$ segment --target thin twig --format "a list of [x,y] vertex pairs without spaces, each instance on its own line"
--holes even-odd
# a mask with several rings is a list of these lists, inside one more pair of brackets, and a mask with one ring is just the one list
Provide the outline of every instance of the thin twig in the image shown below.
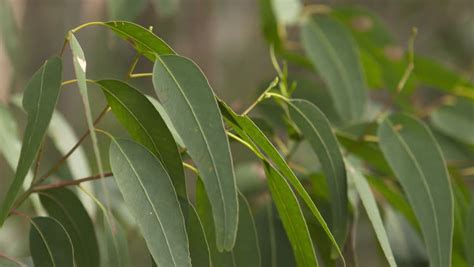
[[257,99],[257,100],[252,103],[241,115],[244,116],[246,115],[255,108],[255,106],[261,102],[261,101],[267,97],[267,93],[277,85],[278,85],[279,79],[277,76],[270,84],[262,93]]
[[[68,158],[81,144],[85,139],[89,136],[90,132],[88,129],[81,137],[75,145],[57,162],[48,172],[41,176],[35,184],[36,185],[40,183],[50,176],[50,175],[54,173],[65,163]],[[96,126],[105,115],[106,115],[109,110],[109,106],[106,106],[101,112],[94,122],[94,126]]]
[[78,185],[84,182],[96,180],[101,179],[101,177],[109,177],[113,175],[110,171],[109,173],[104,173],[103,175],[99,174],[79,179],[71,180],[61,181],[54,183],[43,185],[35,186],[31,191],[32,193],[51,189],[65,187],[69,186]]

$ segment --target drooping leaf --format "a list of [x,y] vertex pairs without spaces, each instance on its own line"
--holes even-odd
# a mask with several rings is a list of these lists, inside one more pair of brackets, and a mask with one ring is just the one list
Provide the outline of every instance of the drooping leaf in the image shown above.
[[176,143],[179,147],[184,148],[185,146],[182,140],[168,115],[161,104],[157,99],[150,96],[147,96],[148,100],[151,102],[162,118],[167,126],[170,132],[171,132]]
[[346,237],[347,232],[348,214],[347,210],[348,204],[347,183],[345,166],[339,146],[327,119],[321,111],[313,104],[305,100],[290,100],[288,104],[290,115],[296,125],[302,133],[306,140],[308,140],[313,150],[317,155],[328,182],[330,193],[332,209],[332,232],[341,247]]
[[271,194],[281,219],[287,235],[290,241],[296,261],[298,266],[318,266],[318,262],[315,253],[313,245],[305,219],[298,201],[289,184],[274,168],[267,164],[265,164],[265,169]]
[[375,232],[380,245],[388,262],[390,266],[397,266],[384,226],[375,198],[367,181],[365,177],[358,171],[352,166],[348,163],[346,163],[349,178],[353,181],[359,196],[366,211],[373,228]]
[[223,102],[219,101],[221,111],[226,120],[232,128],[237,134],[251,145],[260,158],[267,161],[271,165],[284,177],[286,178],[291,185],[295,188],[296,192],[302,199],[309,208],[313,215],[321,225],[323,229],[343,261],[344,261],[339,246],[318,209],[306,190],[278,151],[259,128],[255,124],[251,119],[246,116],[237,115],[234,111]]
[[470,144],[474,144],[474,100],[459,97],[454,100],[456,102],[441,107],[433,112],[430,116],[431,124],[445,134],[458,140]]
[[302,25],[302,43],[309,58],[329,88],[329,92],[342,120],[347,123],[355,122],[361,119],[365,112],[367,99],[366,86],[357,47],[348,31],[335,20],[326,16],[317,16],[312,18],[306,17]]
[[16,171],[15,176],[4,199],[0,213],[0,227],[9,213],[12,205],[37,155],[43,140],[58,98],[62,74],[62,64],[60,58],[54,57],[44,63],[42,67],[36,72],[29,82],[25,90],[23,102],[23,106],[28,115],[28,120],[23,139],[21,152]]
[[[103,167],[99,147],[96,130],[93,124],[93,120],[87,84],[86,73],[87,63],[82,49],[74,34],[70,33],[70,38],[69,42],[72,53],[74,69],[80,94],[81,96],[85,114],[87,124],[92,143],[93,150],[98,170],[100,174],[104,174]],[[102,188],[105,190],[105,187]]]
[[171,179],[163,166],[157,158],[142,145],[126,140],[119,139],[112,142],[110,149],[110,164],[120,190],[129,210],[137,222],[150,251],[159,266],[191,266],[188,239],[186,234],[184,218]]
[[58,188],[45,191],[40,193],[40,198],[41,202],[50,216],[58,221],[65,229],[69,235],[74,249],[74,257],[76,262],[76,266],[81,267],[89,267],[99,266],[99,252],[97,240],[94,229],[93,223],[84,207],[78,197],[71,191],[65,188]]
[[401,114],[395,114],[386,118],[379,127],[378,132],[380,146],[386,158],[401,184],[415,213],[420,224],[430,260],[431,266],[449,266],[451,261],[453,226],[453,196],[446,166],[439,147],[429,129],[421,122],[409,116]]
[[159,159],[172,179],[175,189],[180,197],[186,198],[186,193],[184,173],[182,162],[177,146],[170,131],[158,112],[149,100],[139,91],[126,83],[116,80],[102,80],[97,82],[101,87],[111,108],[113,113],[135,141],[143,145]]
[[128,20],[133,21],[143,10],[147,4],[147,0],[107,0],[107,10],[110,18],[114,20]]
[[235,241],[237,229],[238,211],[237,190],[228,140],[225,133],[222,119],[212,89],[202,72],[193,62],[186,58],[174,55],[158,57],[155,63],[153,73],[153,82],[156,93],[186,147],[189,154],[195,163],[201,175],[211,203],[216,231],[216,242],[219,250],[231,250]]
[[203,227],[209,247],[211,262],[211,266],[235,267],[235,260],[232,251],[219,251],[216,241],[216,232],[212,212],[212,207],[207,192],[206,192],[204,184],[201,179],[198,179],[196,186],[196,209],[203,226]]
[[196,210],[192,204],[186,202],[187,210],[187,216],[185,216],[186,224],[186,228],[189,240],[190,253],[192,266],[199,267],[207,267],[211,266],[211,262],[209,246],[204,230],[204,227],[200,218]]
[[41,267],[62,266],[67,267],[71,267],[75,266],[74,263],[73,246],[70,238],[64,227],[55,219],[48,217],[36,217],[31,219],[30,237],[29,235],[30,243],[30,249],[34,264],[34,266]]
[[139,25],[130,22],[124,21],[111,21],[103,24],[105,26],[109,28],[114,32],[121,38],[125,40],[130,42],[137,51],[142,54],[150,60],[153,61],[155,60],[157,55],[161,55],[176,54],[162,39],[157,36],[151,31]]

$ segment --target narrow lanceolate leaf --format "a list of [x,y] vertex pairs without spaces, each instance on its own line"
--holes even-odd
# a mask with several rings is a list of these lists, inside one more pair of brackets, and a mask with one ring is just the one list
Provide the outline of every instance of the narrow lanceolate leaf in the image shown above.
[[142,54],[150,60],[154,61],[158,55],[176,54],[162,39],[157,36],[151,31],[139,25],[130,22],[122,21],[111,21],[103,24],[105,26],[109,28],[117,34],[121,38],[125,40],[130,42],[138,52]]
[[172,179],[173,183],[178,195],[186,199],[186,193],[184,173],[182,162],[177,146],[170,131],[161,116],[149,100],[139,91],[126,83],[116,80],[103,80],[97,82],[101,87],[114,114],[135,141],[143,145],[159,159]]
[[73,246],[70,238],[64,227],[55,219],[48,217],[36,217],[31,220],[30,237],[29,235],[30,243],[30,250],[35,267],[44,267],[59,266],[70,267],[75,266],[74,263]]
[[306,266],[310,267],[318,266],[318,262],[315,253],[313,245],[308,228],[299,203],[289,184],[287,182],[274,168],[267,164],[265,164],[265,171],[267,175],[270,191],[281,219],[287,235],[290,241],[297,264],[300,267]]
[[41,202],[50,216],[58,221],[65,229],[69,235],[74,248],[74,256],[77,267],[90,267],[99,266],[99,250],[93,224],[84,207],[78,197],[71,191],[65,188],[58,188],[45,191],[40,193],[40,198]]
[[126,140],[113,140],[110,149],[110,164],[120,190],[127,206],[132,215],[136,220],[145,239],[150,252],[158,266],[191,266],[190,257],[184,219],[171,179],[163,166],[157,158],[142,145]]
[[54,57],[44,63],[42,67],[36,72],[28,84],[25,90],[23,102],[23,106],[28,115],[28,120],[23,140],[21,152],[16,171],[15,176],[9,188],[0,211],[0,226],[2,225],[10,210],[27,174],[37,155],[44,137],[58,98],[62,74],[62,64],[60,58]]
[[302,25],[302,35],[304,48],[309,58],[318,72],[329,88],[329,91],[336,108],[343,121],[347,123],[358,121],[364,115],[366,106],[367,98],[366,86],[357,47],[350,34],[347,30],[334,19],[327,16],[317,16],[313,17],[306,17]]
[[182,140],[168,115],[164,109],[162,105],[156,98],[149,96],[147,96],[148,100],[151,102],[162,118],[167,126],[169,130],[172,134],[176,144],[182,148],[186,147],[185,146]]
[[[88,93],[87,83],[86,76],[86,71],[87,63],[85,59],[84,53],[80,45],[75,36],[71,32],[69,42],[72,53],[73,59],[73,63],[79,89],[83,104],[88,128],[92,142],[93,150],[99,173],[102,174],[104,173],[103,168],[97,137],[93,121],[90,103]],[[105,192],[106,188],[103,187],[106,198],[108,202],[107,192]]]
[[470,144],[474,144],[474,127],[473,129],[474,121],[474,100],[466,98],[458,97],[453,100],[454,103],[450,103],[447,105],[441,107],[432,113],[430,117],[431,122],[434,126],[445,134],[458,140]]
[[348,176],[352,180],[355,185],[357,191],[364,207],[367,213],[380,245],[388,262],[391,267],[397,266],[387,235],[375,198],[365,177],[358,171],[354,167],[347,163]]
[[451,186],[446,166],[439,147],[430,131],[421,121],[407,115],[397,114],[390,116],[383,121],[378,130],[379,143],[384,155],[400,182],[416,215],[421,227],[430,261],[430,265],[436,267],[450,265],[451,259],[453,228],[453,198]]
[[251,119],[246,116],[242,116],[238,115],[224,103],[219,101],[221,111],[226,120],[232,128],[242,138],[249,143],[258,154],[258,156],[266,161],[276,169],[277,169],[280,174],[287,179],[289,183],[293,186],[297,193],[309,208],[311,212],[315,217],[334,246],[343,261],[342,253],[337,242],[329,229],[327,224],[313,201],[299,180],[278,151],[268,139],[265,135]]
[[186,58],[173,55],[157,57],[153,72],[153,82],[157,95],[183,141],[198,169],[202,178],[211,203],[216,231],[216,242],[219,250],[231,250],[234,244],[237,230],[238,214],[237,189],[228,140],[225,133],[222,118],[210,85],[201,71],[193,62]]
[[291,100],[288,104],[290,115],[306,140],[308,140],[313,150],[317,155],[322,167],[323,171],[326,176],[329,187],[331,200],[332,224],[332,231],[339,245],[343,244],[346,237],[347,231],[348,211],[347,213],[348,202],[346,172],[343,159],[337,140],[325,115],[313,104],[305,100]]
[[186,224],[186,228],[189,240],[189,245],[192,267],[211,267],[211,262],[209,246],[204,230],[204,227],[200,218],[196,210],[193,205],[188,202],[182,206],[186,205],[187,209],[187,216],[185,216]]

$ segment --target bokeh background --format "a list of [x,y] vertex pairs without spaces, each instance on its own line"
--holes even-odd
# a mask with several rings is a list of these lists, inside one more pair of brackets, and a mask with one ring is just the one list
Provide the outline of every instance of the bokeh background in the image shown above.
[[[137,0],[134,5],[124,10],[116,10],[111,3],[125,0],[0,0],[0,102],[7,104],[16,93],[21,92],[29,78],[47,58],[59,53],[67,31],[85,22],[118,19],[131,20],[146,27],[153,26],[153,31],[173,47],[177,52],[194,60],[203,70],[217,95],[230,103],[234,109],[241,111],[254,100],[259,89],[276,75],[270,62],[268,45],[264,40],[261,30],[258,0]],[[471,76],[474,72],[474,2],[469,0],[359,0],[307,1],[302,2],[337,6],[346,5],[363,7],[380,16],[395,38],[401,49],[405,48],[412,26],[418,27],[415,51],[447,64],[450,68]],[[117,78],[123,80],[135,55],[129,44],[118,39],[109,31],[101,27],[91,27],[76,34],[88,59],[88,79]],[[70,86],[61,91],[58,109],[70,123],[75,133],[80,136],[87,128],[78,91],[75,86]],[[0,252],[20,258],[27,256],[27,224],[19,220],[9,224],[19,224],[7,230],[0,228]],[[370,266],[381,266],[385,263],[372,256],[376,247],[370,225],[363,218],[360,223],[358,255]],[[143,241],[132,232],[129,236],[131,252],[137,267],[149,261]],[[0,199],[2,199],[13,174],[4,157],[0,154]],[[39,173],[49,168],[61,155],[50,142],[46,141],[44,155]],[[105,105],[101,92],[91,88],[92,110],[97,114]],[[74,78],[70,53],[66,51],[63,76],[65,80]],[[131,82],[146,93],[153,93],[150,79],[138,79]],[[112,116],[108,116],[100,126],[120,133],[120,129]],[[14,113],[21,134],[24,124],[24,117],[18,108]],[[142,60],[138,65],[137,72],[150,72],[152,65]],[[237,163],[247,162],[247,155],[235,148]],[[92,155],[91,143],[85,141],[84,146],[86,154]],[[107,151],[105,139],[101,139],[105,159]]]

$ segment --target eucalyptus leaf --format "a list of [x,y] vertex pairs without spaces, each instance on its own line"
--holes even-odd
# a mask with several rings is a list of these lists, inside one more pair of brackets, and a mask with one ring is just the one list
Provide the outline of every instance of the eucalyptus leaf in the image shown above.
[[348,163],[346,163],[349,178],[353,181],[356,189],[373,227],[380,245],[388,262],[391,267],[397,266],[384,226],[375,198],[367,181],[365,177],[358,171],[352,166]]
[[62,73],[62,66],[61,59],[54,57],[44,63],[42,67],[35,73],[29,82],[25,90],[23,102],[23,106],[28,115],[28,120],[23,139],[21,152],[14,178],[10,185],[2,205],[0,213],[0,226],[3,224],[29,171],[29,170],[37,156],[58,99]]
[[64,266],[64,267],[75,266],[74,263],[73,246],[70,238],[65,228],[55,219],[48,217],[36,217],[31,219],[31,227],[29,236],[30,242],[30,249],[33,260],[34,266],[39,267]]
[[348,202],[347,183],[345,166],[337,140],[325,115],[313,104],[305,100],[290,100],[288,104],[290,115],[296,125],[302,133],[306,140],[308,140],[313,150],[317,155],[327,179],[329,187],[331,200],[332,224],[332,232],[336,240],[341,247],[347,235],[348,210],[347,212]]
[[102,24],[109,28],[114,32],[121,38],[125,40],[130,42],[137,51],[152,61],[156,60],[158,54],[159,55],[176,54],[162,39],[155,35],[152,31],[141,26],[130,22],[124,21],[111,21]]
[[231,108],[221,101],[219,101],[221,111],[226,120],[236,133],[253,147],[253,151],[257,153],[257,156],[268,162],[272,166],[284,177],[288,180],[288,181],[295,189],[297,194],[301,197],[321,226],[343,261],[344,259],[338,244],[328,227],[326,222],[308,193],[299,180],[293,171],[288,165],[282,156],[265,135],[249,117],[237,115]]
[[296,197],[287,181],[283,178],[279,172],[269,165],[265,163],[265,169],[271,194],[291,244],[293,249],[297,265],[301,267],[306,266],[310,267],[318,266],[318,263],[307,225],[297,198]]
[[40,198],[41,202],[50,216],[58,221],[65,229],[69,235],[74,248],[74,257],[76,262],[76,266],[81,267],[90,267],[99,266],[99,250],[93,224],[87,212],[78,197],[71,191],[65,188],[59,188],[55,189],[51,189],[40,193]]
[[379,127],[378,131],[379,143],[385,157],[399,180],[418,219],[432,267],[449,266],[451,262],[453,227],[453,195],[447,169],[439,147],[429,129],[420,121],[412,117],[401,114],[395,114],[386,118]]
[[159,159],[172,179],[175,189],[180,197],[186,199],[186,192],[184,172],[181,158],[176,144],[170,131],[158,112],[150,101],[138,90],[126,83],[116,80],[102,80],[97,82],[101,87],[106,97],[108,103],[116,117],[125,128],[134,140],[147,148]]
[[238,211],[237,191],[235,178],[228,140],[225,133],[222,119],[212,89],[200,69],[189,59],[175,55],[159,56],[155,63],[153,71],[153,84],[158,97],[185,145],[189,154],[195,163],[199,171],[210,199],[216,230],[216,240],[218,249],[230,251],[234,245],[237,231]]
[[204,229],[202,222],[196,210],[192,204],[186,202],[187,208],[187,216],[185,216],[186,222],[186,228],[189,240],[190,254],[191,258],[192,266],[197,267],[207,267],[211,266],[211,262],[209,246]]
[[433,112],[430,116],[430,120],[434,127],[445,134],[467,144],[474,144],[474,100],[462,97],[454,98],[454,102],[443,106]]
[[346,123],[358,122],[364,116],[366,107],[367,99],[366,85],[360,60],[358,49],[349,32],[336,20],[327,16],[322,15],[313,17],[305,17],[304,21],[301,27],[302,33],[302,40],[304,48],[309,58],[329,88],[329,92],[336,108],[342,120]]
[[120,190],[124,198],[126,205],[137,222],[149,249],[158,266],[191,266],[190,254],[184,219],[172,181],[165,169],[158,159],[142,145],[126,140],[119,139],[113,141],[110,148],[110,164]]
[[[105,244],[106,250],[101,254],[101,258],[103,258],[101,266],[118,267],[125,267],[130,266],[129,254],[128,247],[128,242],[125,230],[121,224],[116,220],[114,216],[110,215],[107,219],[106,215],[101,217],[104,226],[104,230]],[[105,208],[103,214],[107,214]]]
[[165,110],[161,104],[156,98],[149,96],[147,96],[148,100],[151,102],[162,118],[167,126],[170,132],[171,132],[176,143],[179,147],[184,148],[185,146],[182,140],[168,115]]

